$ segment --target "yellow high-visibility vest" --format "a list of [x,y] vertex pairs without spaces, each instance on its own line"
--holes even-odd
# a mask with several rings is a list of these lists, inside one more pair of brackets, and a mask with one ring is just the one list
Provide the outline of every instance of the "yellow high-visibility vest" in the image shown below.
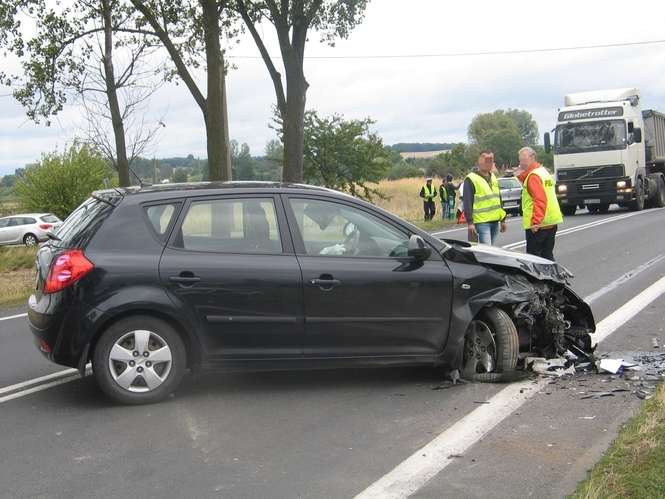
[[563,216],[556,196],[554,179],[544,166],[539,166],[529,173],[523,182],[522,199],[523,225],[524,229],[530,229],[532,225],[533,206],[534,206],[533,200],[528,192],[527,187],[529,178],[532,174],[536,174],[541,178],[546,195],[547,200],[547,204],[544,218],[539,226],[548,226],[560,224],[563,220]]
[[500,190],[498,181],[495,175],[491,174],[490,184],[479,174],[472,172],[466,176],[473,183],[475,192],[474,196],[473,211],[473,224],[499,221],[504,219],[506,215],[505,211],[501,208]]

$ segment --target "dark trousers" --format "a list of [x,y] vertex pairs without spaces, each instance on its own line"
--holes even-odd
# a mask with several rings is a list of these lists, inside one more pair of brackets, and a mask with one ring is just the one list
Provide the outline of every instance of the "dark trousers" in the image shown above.
[[554,261],[553,251],[555,243],[555,238],[557,227],[555,227],[548,229],[542,229],[534,233],[530,230],[526,230],[526,249],[527,253]]
[[424,213],[425,221],[431,220],[434,218],[436,210],[436,205],[434,200],[427,200],[423,202],[424,209]]

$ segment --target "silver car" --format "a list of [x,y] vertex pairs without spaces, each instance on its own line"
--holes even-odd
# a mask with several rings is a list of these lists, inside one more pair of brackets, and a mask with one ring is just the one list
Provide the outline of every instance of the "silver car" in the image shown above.
[[27,246],[33,246],[48,239],[47,232],[56,232],[63,222],[56,216],[49,213],[32,213],[28,214],[19,214],[0,218],[0,245],[4,245],[23,244]]
[[498,179],[503,209],[507,212],[516,215],[521,214],[521,206],[522,184],[516,177],[502,177]]

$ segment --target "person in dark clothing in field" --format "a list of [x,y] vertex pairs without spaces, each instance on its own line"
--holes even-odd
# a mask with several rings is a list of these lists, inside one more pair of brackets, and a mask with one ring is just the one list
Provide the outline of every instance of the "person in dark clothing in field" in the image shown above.
[[455,206],[457,187],[453,183],[453,176],[449,173],[440,187],[439,192],[442,210],[442,220],[453,220],[455,217]]
[[426,184],[421,188],[420,193],[420,197],[423,198],[424,220],[427,221],[431,220],[434,218],[436,210],[435,199],[437,195],[437,190],[432,184],[432,178],[428,177],[426,180]]

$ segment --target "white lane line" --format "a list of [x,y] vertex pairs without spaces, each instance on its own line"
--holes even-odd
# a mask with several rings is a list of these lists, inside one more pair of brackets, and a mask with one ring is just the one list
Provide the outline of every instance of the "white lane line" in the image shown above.
[[648,305],[665,293],[665,277],[661,277],[658,281],[643,291],[610,315],[598,324],[596,331],[592,336],[593,340],[598,343],[610,336],[613,332],[635,316]]
[[24,388],[46,382],[51,380],[70,376],[79,372],[75,369],[67,369],[53,373],[11,385],[1,388],[0,389],[0,395],[1,395],[23,389]]
[[[558,231],[556,235],[557,238],[561,236],[596,227],[616,221],[624,220],[632,217],[655,212],[663,210],[663,208],[658,208],[645,211],[629,213],[623,215],[605,218],[600,220]],[[503,248],[511,250],[526,246],[526,240],[520,241],[503,246]]]
[[25,317],[27,316],[27,313],[21,313],[23,314],[11,315],[13,316],[0,317],[0,321],[3,321],[15,319]]
[[585,298],[585,300],[589,305],[602,296],[624,284],[625,283],[661,261],[665,258],[665,254],[661,254],[621,276],[607,285],[595,292]]
[[[535,383],[528,381],[511,384],[489,399],[489,404],[482,405],[458,421],[374,483],[357,495],[356,499],[380,498],[385,499],[399,499],[408,497],[420,489],[453,461],[447,457],[456,454],[462,454],[544,387],[549,380],[541,379]],[[601,341],[605,339],[665,292],[665,277],[663,277],[606,318],[597,325],[596,341]]]
[[[29,380],[5,387],[0,388],[0,402],[1,403],[18,398],[56,386],[80,379],[82,379],[77,369],[67,369]],[[85,376],[90,375],[92,371],[90,362],[86,366]]]

